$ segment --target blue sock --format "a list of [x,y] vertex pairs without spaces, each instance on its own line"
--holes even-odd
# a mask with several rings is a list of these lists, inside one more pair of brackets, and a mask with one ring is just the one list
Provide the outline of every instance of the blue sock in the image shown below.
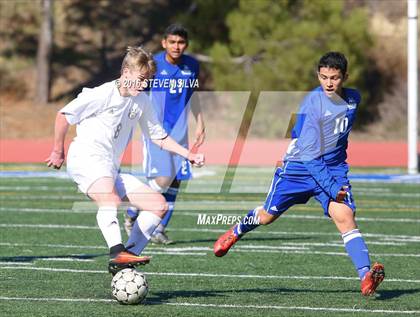
[[172,203],[168,203],[168,210],[165,215],[163,219],[162,217],[161,225],[164,227],[166,227],[168,224],[172,216],[174,208],[174,204]]
[[370,262],[368,249],[360,232],[357,228],[343,234],[342,235],[346,250],[352,261],[354,266],[358,273],[360,279],[363,279],[364,275],[370,270]]
[[134,220],[138,217],[139,213],[139,210],[135,207],[129,207],[127,210],[127,215],[133,220]]
[[250,231],[251,231],[259,226],[259,221],[257,208],[253,210],[249,211],[249,213],[243,218],[239,224],[234,227],[234,234],[237,236],[241,236]]
[[176,199],[177,198],[178,190],[177,188],[169,187],[166,193],[163,194],[168,204],[168,209],[158,228],[158,231],[164,231],[164,229],[168,224],[172,216]]

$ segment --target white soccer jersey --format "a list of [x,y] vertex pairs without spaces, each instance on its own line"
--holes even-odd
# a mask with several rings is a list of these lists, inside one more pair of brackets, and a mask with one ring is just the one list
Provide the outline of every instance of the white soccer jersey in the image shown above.
[[116,166],[119,166],[121,156],[130,140],[136,124],[140,123],[143,133],[147,134],[152,139],[161,139],[166,138],[167,134],[158,121],[154,113],[148,97],[143,91],[136,97],[121,97],[115,81],[111,81],[92,89],[86,88],[72,101],[59,111],[65,115],[68,122],[72,125],[77,124],[76,130],[78,135],[73,139],[73,143],[79,151],[83,151],[85,155],[98,155],[103,158],[113,161]]

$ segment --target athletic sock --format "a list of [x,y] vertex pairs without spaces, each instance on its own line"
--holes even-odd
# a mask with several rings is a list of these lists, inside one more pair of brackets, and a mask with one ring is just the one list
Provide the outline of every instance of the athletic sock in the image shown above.
[[259,220],[258,215],[259,211],[256,207],[256,209],[249,211],[249,213],[242,219],[240,223],[235,226],[233,230],[235,235],[239,237],[250,231],[251,231],[259,226]]
[[126,247],[129,252],[139,255],[143,250],[149,241],[152,234],[162,219],[150,211],[142,211],[137,218],[133,226],[131,234],[127,242]]
[[139,213],[139,211],[136,207],[130,206],[132,207],[128,207],[126,213],[127,211],[127,215],[133,220],[134,220],[138,217]]
[[370,267],[370,262],[368,249],[362,236],[358,229],[354,229],[350,231],[343,234],[342,235],[346,250],[352,261],[354,266],[358,273],[360,279],[363,279],[364,275],[369,271]]
[[117,207],[109,206],[105,206],[99,208],[96,216],[98,225],[107,244],[109,248],[122,243],[121,233],[117,216]]
[[178,188],[169,187],[171,188],[168,188],[167,192],[163,194],[168,204],[168,210],[162,220],[158,227],[156,229],[154,233],[155,234],[160,232],[164,232],[164,231],[170,220],[172,216],[174,209],[174,207],[178,192]]
[[126,251],[126,250],[123,244],[122,243],[111,247],[110,250],[110,257],[113,258],[117,256],[120,252]]

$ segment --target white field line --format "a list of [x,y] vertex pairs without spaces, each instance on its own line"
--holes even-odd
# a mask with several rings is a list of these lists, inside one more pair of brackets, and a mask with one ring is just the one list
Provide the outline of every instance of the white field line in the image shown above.
[[[356,221],[371,222],[390,222],[394,223],[398,222],[407,223],[420,223],[420,219],[410,218],[392,218],[360,217],[356,217]],[[286,215],[288,214],[280,216],[283,218],[290,219],[309,220],[333,221],[331,219],[324,216],[304,215]],[[174,215],[180,215],[198,217],[199,214],[204,214],[206,213],[194,212],[188,212],[176,211]],[[219,212],[218,214],[223,214],[223,216],[236,216],[241,215],[245,216],[245,213],[223,213]],[[216,215],[215,211],[207,214],[210,217]]]
[[69,214],[95,214],[97,213],[97,209],[86,210],[78,209],[58,209],[30,208],[20,208],[16,207],[12,208],[4,207],[0,207],[0,212],[12,212],[33,213],[51,213],[60,214],[64,213]]
[[[0,207],[0,211],[14,212],[33,213],[58,213],[79,214],[77,213],[86,214],[96,214],[97,210],[94,206],[90,209],[62,209],[40,208]],[[357,217],[357,221],[368,222],[381,222],[404,223],[420,223],[420,219],[410,218],[397,218],[363,217]],[[330,219],[324,216],[307,215],[294,215],[286,214],[281,216],[281,218],[292,219],[306,220],[310,220],[331,221]],[[177,206],[177,210],[175,215],[180,215],[187,216],[198,217],[199,214],[203,214],[203,212],[184,212],[182,208]],[[211,216],[213,214],[222,214],[225,216],[231,216],[246,215],[243,213],[228,213],[215,211],[207,212],[208,216]]]
[[[71,229],[94,230],[99,230],[98,226],[78,225],[47,224],[22,224],[4,223],[0,223],[0,228],[29,228],[52,229]],[[293,235],[328,236],[333,236],[337,237],[340,234],[331,232],[316,232],[276,231],[254,231],[250,234],[277,235],[285,235],[289,236]],[[405,239],[404,243],[405,242],[420,242],[420,236],[399,235],[385,234],[380,234],[364,233],[363,236],[366,237],[389,239]],[[225,233],[227,229],[214,229],[202,228],[198,229],[190,228],[169,228],[168,231],[179,232],[198,232],[221,233]]]
[[[19,198],[19,200],[49,200],[72,199],[79,200],[83,195],[82,193],[75,195],[19,195],[16,191],[13,195],[9,195],[5,196],[4,200],[11,197],[15,198]],[[394,197],[399,198],[403,197],[404,198],[420,198],[420,193],[411,193],[406,192],[398,193],[381,193],[365,192],[361,191],[356,194],[359,197],[371,197],[392,198]],[[259,193],[263,194],[267,192],[267,188],[265,186],[261,191],[257,191],[253,190],[252,193]],[[219,192],[210,192],[207,190],[202,190],[197,193],[209,193],[214,194]],[[231,192],[234,194],[238,193],[239,194],[245,194],[248,192]]]
[[[319,251],[311,250],[308,248],[300,246],[279,246],[257,245],[235,245],[232,250],[235,252],[271,253],[288,254],[304,254],[319,255],[342,256],[349,256],[344,252],[337,252]],[[190,247],[178,248],[180,247],[156,248],[151,247],[145,250],[144,254],[153,255],[184,255],[205,256],[212,252],[212,248],[208,247]],[[371,256],[382,257],[420,257],[420,254],[402,253],[371,253]],[[16,244],[0,243],[0,245],[9,246],[24,246],[21,244]],[[55,245],[43,245],[46,246],[57,246]],[[195,252],[197,251],[206,251],[204,252]],[[84,248],[82,245],[80,248]],[[90,246],[91,249],[94,246]]]
[[[201,251],[185,248],[186,249],[177,248],[179,249],[161,248],[147,248],[144,252],[145,255],[166,255],[189,256],[206,256],[209,254],[202,252],[184,252],[187,251]],[[14,243],[0,242],[0,246],[21,247],[32,247],[65,248],[88,249],[94,249],[109,250],[104,246],[91,246],[73,245],[51,244],[36,244]],[[87,262],[94,261],[90,259],[64,258],[37,258],[34,260],[51,261],[78,261]]]
[[162,251],[152,251],[148,249],[147,249],[141,254],[146,255],[168,255],[187,256],[206,256],[209,254],[202,252],[183,252],[177,251],[163,250],[162,248]]
[[[252,249],[244,250],[240,248],[233,248],[234,252],[241,252],[266,253],[270,253],[293,254],[305,254],[320,255],[343,256],[348,256],[347,253],[341,252],[333,252],[319,251],[315,251],[283,250],[270,250],[256,249]],[[370,253],[371,256],[378,257],[419,257],[420,259],[420,254],[412,254],[390,253]]]
[[90,259],[69,258],[65,258],[55,257],[57,258],[52,257],[50,258],[36,258],[33,260],[38,261],[43,261],[50,262],[48,261],[63,262],[94,262],[94,260]]
[[[3,186],[5,185],[0,186],[0,191],[30,191],[34,190],[39,191],[56,191],[69,190],[74,191],[76,187],[72,184],[67,185],[56,186],[50,185],[11,185]],[[392,188],[380,187],[376,187],[372,188],[362,187],[357,186],[352,189],[353,192],[360,193],[358,192],[367,193],[373,192],[380,193],[393,193]],[[412,192],[405,192],[410,194]]]
[[362,196],[382,197],[396,197],[415,198],[420,198],[420,194],[418,193],[403,193],[405,192],[399,193],[386,193],[385,195],[382,193],[380,193],[364,192],[361,191],[357,193],[358,196]]
[[[343,243],[337,242],[313,243],[300,243],[287,242],[283,243],[279,243],[275,246],[261,245],[235,245],[236,248],[250,249],[281,250],[310,250],[306,247],[332,247],[343,248]],[[30,247],[53,248],[88,249],[107,250],[107,247],[98,245],[86,245],[52,244],[40,244],[18,243],[0,242],[0,246],[15,247]],[[189,254],[184,252],[194,251],[211,251],[211,248],[207,247],[164,247],[166,248],[152,247],[148,246],[144,252],[166,252],[165,254],[177,252],[187,254]],[[386,245],[401,245],[401,243],[386,243],[370,241],[369,245],[375,244]]]
[[0,242],[0,246],[17,247],[23,247],[21,246],[27,247],[27,246],[31,247],[52,248],[66,248],[87,249],[93,249],[108,250],[108,248],[104,246],[99,246],[85,245],[87,246],[81,245],[75,245],[55,244],[38,244],[22,243],[18,243]]
[[[33,190],[40,191],[51,191],[70,190],[74,191],[76,187],[72,184],[67,185],[56,186],[50,185],[11,185],[3,186],[5,185],[0,186],[0,191],[9,191],[13,190],[20,191],[29,191]],[[384,187],[376,187],[372,188],[362,187],[357,186],[352,189],[353,192],[369,192],[388,193],[392,193],[392,189]]]
[[[280,310],[303,311],[321,311],[347,313],[362,313],[385,314],[418,314],[420,311],[410,310],[393,310],[371,309],[373,310],[365,309],[351,308],[329,307],[292,306],[264,305],[215,304],[193,303],[184,302],[172,303],[159,302],[158,304],[163,305],[186,307],[216,308],[243,309],[270,310]],[[9,301],[41,301],[64,302],[82,302],[86,303],[93,302],[111,303],[116,301],[109,299],[71,298],[40,298],[18,297],[9,297],[1,296],[0,300]],[[146,306],[148,302],[153,305],[153,301],[146,301]]]
[[83,194],[77,195],[26,195],[22,195],[16,194],[14,195],[3,195],[1,199],[1,201],[12,201],[16,200],[20,201],[27,200],[32,200],[36,201],[43,200],[76,200],[74,201],[80,200],[83,196]]
[[[251,234],[257,234],[280,235],[288,235],[286,236],[295,235],[300,235],[321,236],[333,236],[337,237],[340,234],[331,232],[313,232],[281,231],[252,231]],[[387,234],[383,234],[363,233],[363,236],[368,237],[377,238],[381,238],[394,239],[392,238],[403,239],[412,240],[416,242],[420,242],[420,236],[398,235]],[[198,229],[190,228],[168,228],[168,231],[181,232],[204,232],[221,233],[225,233],[227,229],[214,229],[202,228]]]
[[415,314],[420,313],[420,311],[416,311],[388,310],[383,310],[375,309],[371,310],[365,309],[347,308],[321,307],[297,306],[291,306],[257,305],[245,305],[223,304],[211,304],[189,303],[167,303],[168,305],[177,306],[203,307],[212,308],[219,308],[252,309],[261,309],[284,310],[323,311],[347,313],[372,313],[379,314],[377,313],[392,314],[400,313],[403,314]]
[[69,191],[74,192],[76,188],[74,185],[70,186],[64,186],[44,185],[39,185],[37,186],[0,186],[0,191],[46,191],[50,192],[59,191]]
[[[251,279],[259,279],[300,280],[342,280],[359,281],[358,277],[328,276],[314,276],[292,275],[266,275],[244,274],[229,274],[209,273],[179,272],[145,272],[146,275],[167,276],[190,277],[226,278]],[[54,272],[73,273],[102,274],[109,274],[109,272],[105,270],[68,269],[62,268],[34,267],[25,266],[21,267],[9,266],[0,267],[0,270],[26,270]],[[386,278],[385,282],[400,283],[413,283],[415,284],[420,283],[420,280],[410,279],[398,279]]]
[[16,262],[4,261],[0,261],[0,266],[3,265],[7,266],[8,265],[26,266],[31,266],[34,264],[31,262]]

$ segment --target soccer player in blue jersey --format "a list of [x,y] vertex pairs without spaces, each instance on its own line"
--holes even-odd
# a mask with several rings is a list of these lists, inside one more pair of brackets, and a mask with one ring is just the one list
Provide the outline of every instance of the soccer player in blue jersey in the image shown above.
[[[197,98],[192,98],[194,91],[198,86],[199,65],[197,60],[183,52],[188,48],[188,32],[182,25],[172,24],[166,30],[161,43],[164,50],[153,57],[157,66],[155,77],[150,83],[151,96],[155,110],[164,128],[175,141],[188,148],[188,117],[190,108],[196,120],[195,140],[192,148],[193,152],[203,143],[205,136],[205,127],[202,112]],[[143,137],[144,145],[144,158],[143,165],[150,187],[162,193],[166,199],[169,209],[162,221],[152,236],[151,241],[158,244],[169,244],[173,242],[165,234],[165,229],[172,215],[179,187],[182,180],[187,180],[191,178],[191,169],[190,162],[181,156],[164,150],[154,144],[150,138]],[[137,216],[137,209],[128,208],[125,224],[126,232],[130,233],[132,224]]]
[[224,256],[232,246],[248,232],[256,228],[261,224],[266,225],[271,223],[292,206],[296,204],[305,204],[312,196],[321,204],[325,215],[331,217],[342,236],[346,250],[357,271],[361,281],[361,291],[363,295],[372,295],[384,278],[384,265],[377,263],[371,266],[367,247],[355,221],[355,212],[356,208],[347,174],[349,169],[346,162],[348,139],[356,114],[356,110],[361,98],[357,90],[342,87],[348,76],[347,71],[347,60],[343,54],[336,52],[330,52],[321,57],[318,66],[318,78],[321,85],[308,93],[301,104],[291,133],[292,139],[283,161],[283,166],[276,169],[264,206],[258,207],[251,211],[236,225],[219,237],[214,246],[214,254],[219,257]]

